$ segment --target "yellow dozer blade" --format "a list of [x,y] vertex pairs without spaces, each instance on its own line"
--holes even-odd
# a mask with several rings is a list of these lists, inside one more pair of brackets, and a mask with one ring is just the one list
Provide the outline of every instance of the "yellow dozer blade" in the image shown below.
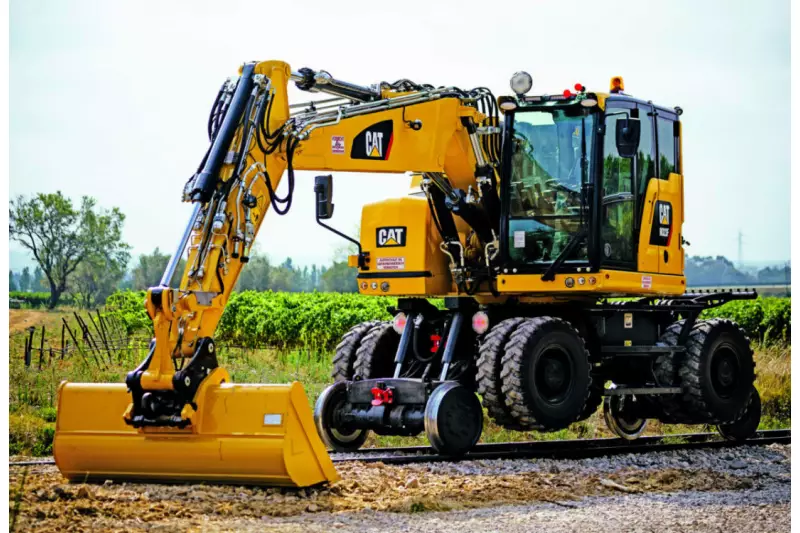
[[310,407],[301,384],[297,382],[287,385],[222,383],[198,389],[198,410],[191,425],[185,429],[163,428],[136,429],[126,424],[122,417],[132,400],[125,384],[89,384],[64,382],[59,388],[54,454],[56,463],[62,474],[72,481],[119,479],[168,482],[185,481],[275,485],[304,487],[338,480],[338,475],[316,431]]

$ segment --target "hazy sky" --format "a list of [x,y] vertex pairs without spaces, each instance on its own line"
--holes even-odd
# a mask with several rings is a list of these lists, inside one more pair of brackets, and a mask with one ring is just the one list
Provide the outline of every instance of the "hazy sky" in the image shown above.
[[[206,123],[210,106],[221,82],[247,60],[282,59],[296,68],[326,69],[336,77],[362,85],[405,78],[437,85],[488,86],[498,95],[509,93],[508,78],[516,70],[527,70],[534,77],[534,93],[557,93],[579,81],[592,90],[607,91],[610,76],[624,75],[627,92],[662,105],[683,107],[686,233],[691,255],[723,255],[737,259],[737,231],[743,231],[745,261],[781,261],[790,259],[789,197],[790,165],[790,29],[788,1],[520,2],[481,4],[419,2],[384,3],[302,2],[113,2],[12,0],[10,11],[10,196],[60,190],[70,197],[95,196],[102,207],[118,206],[127,216],[124,235],[136,255],[158,247],[171,253],[188,218],[189,206],[180,202],[181,188],[197,166],[207,146]],[[316,225],[313,214],[313,173],[300,173],[291,213],[283,217],[270,213],[258,238],[259,248],[279,261],[289,255],[298,263],[327,263],[344,241]],[[359,223],[362,204],[407,193],[407,176],[339,174],[335,174],[335,227],[352,232]],[[24,265],[22,248],[11,244],[11,268]]]

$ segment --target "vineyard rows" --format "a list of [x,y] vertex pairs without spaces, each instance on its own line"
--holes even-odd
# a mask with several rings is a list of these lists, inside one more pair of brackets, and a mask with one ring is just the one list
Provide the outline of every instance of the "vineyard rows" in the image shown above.
[[[271,347],[286,348],[304,347],[311,349],[329,350],[335,346],[346,331],[360,322],[377,319],[389,320],[391,316],[387,308],[396,305],[396,298],[366,296],[349,293],[298,293],[245,291],[232,294],[217,330],[217,340],[232,345],[253,348]],[[760,298],[752,301],[734,301],[704,313],[704,318],[727,317],[739,323],[754,341],[788,342],[790,338],[791,302],[790,298]],[[106,313],[112,313],[122,321],[130,332],[150,328],[150,321],[143,308],[144,292],[123,291],[114,294],[107,300]]]

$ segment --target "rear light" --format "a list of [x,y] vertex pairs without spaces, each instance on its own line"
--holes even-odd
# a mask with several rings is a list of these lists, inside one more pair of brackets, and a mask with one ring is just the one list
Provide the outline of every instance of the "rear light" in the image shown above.
[[473,315],[472,320],[472,328],[476,334],[481,335],[488,331],[489,327],[489,319],[488,314],[482,311],[478,311]]
[[404,313],[400,312],[394,316],[392,323],[393,328],[396,333],[401,334],[406,326],[407,321],[407,317]]

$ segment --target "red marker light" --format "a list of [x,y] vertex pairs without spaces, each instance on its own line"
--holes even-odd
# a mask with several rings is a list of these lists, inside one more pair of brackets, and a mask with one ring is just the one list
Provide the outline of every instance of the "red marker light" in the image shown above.
[[569,89],[565,89],[563,93],[563,95],[565,98],[569,98],[569,97],[573,96],[573,95]]
[[585,89],[580,83],[576,83],[574,87],[574,88],[577,92],[581,92],[585,90]]

